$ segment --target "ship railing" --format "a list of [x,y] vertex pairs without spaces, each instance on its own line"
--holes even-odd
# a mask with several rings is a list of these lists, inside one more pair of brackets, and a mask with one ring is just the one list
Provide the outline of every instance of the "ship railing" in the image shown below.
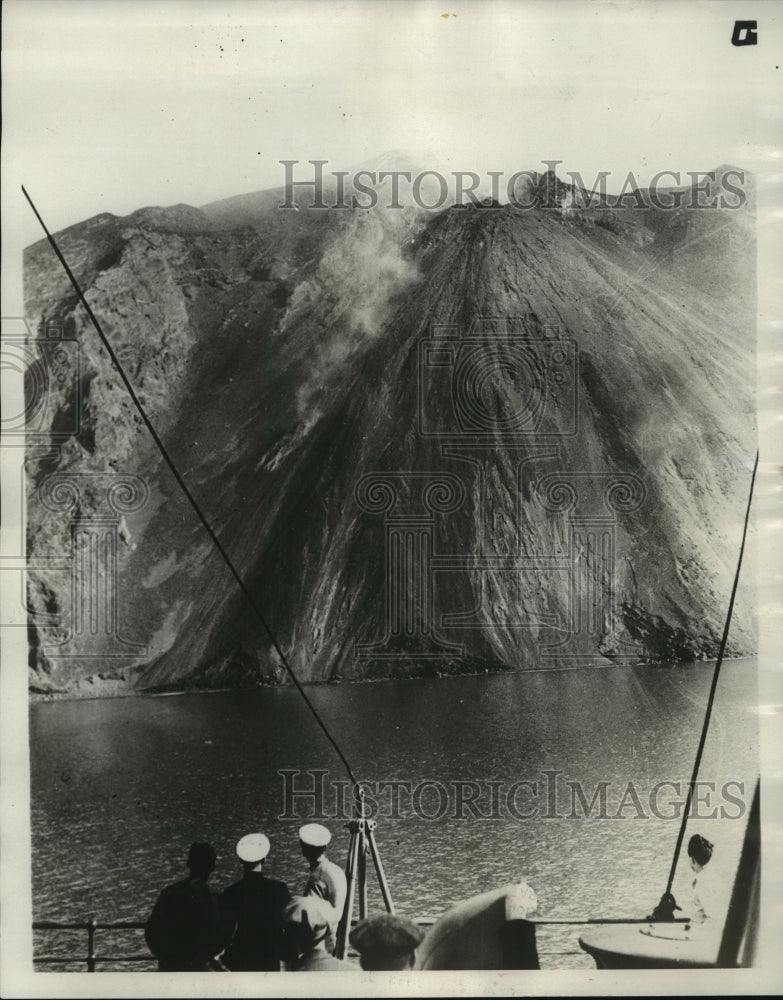
[[[140,964],[145,963],[154,968],[155,960],[149,951],[125,954],[102,953],[98,950],[96,942],[99,932],[137,931],[142,933],[146,922],[137,920],[115,921],[103,921],[94,916],[86,920],[69,922],[51,921],[37,921],[32,924],[33,932],[86,932],[86,954],[81,956],[48,954],[34,955],[33,962],[35,966],[84,966],[89,973],[98,971],[98,965]],[[542,959],[570,956],[586,957],[578,946],[552,950],[547,947],[541,947],[542,939],[538,932],[540,928],[577,928],[606,924],[646,924],[648,920],[637,918],[590,918],[536,919],[529,921],[535,925],[538,953]],[[429,916],[416,919],[416,923],[424,929],[431,927],[438,918]],[[356,957],[355,953],[349,952],[349,957]],[[676,922],[685,922],[685,918],[680,918]]]

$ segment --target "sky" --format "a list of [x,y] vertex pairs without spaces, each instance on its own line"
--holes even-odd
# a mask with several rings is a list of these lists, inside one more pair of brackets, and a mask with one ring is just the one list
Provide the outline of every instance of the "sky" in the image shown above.
[[[621,180],[631,170],[642,185],[659,170],[705,170],[727,161],[751,169],[768,168],[769,149],[780,145],[781,114],[772,97],[780,93],[781,5],[724,2],[490,2],[379,0],[344,2],[216,2],[85,0],[12,0],[4,4],[4,207],[20,203],[23,182],[52,231],[105,211],[123,215],[145,205],[199,204],[284,183],[280,159],[328,159],[330,169],[351,168],[394,148],[407,151],[426,168],[473,171],[543,169],[542,159],[554,158],[586,177],[606,169]],[[735,17],[760,18],[758,46],[734,47],[730,41]],[[25,245],[41,236],[36,224],[25,204],[19,235]]]

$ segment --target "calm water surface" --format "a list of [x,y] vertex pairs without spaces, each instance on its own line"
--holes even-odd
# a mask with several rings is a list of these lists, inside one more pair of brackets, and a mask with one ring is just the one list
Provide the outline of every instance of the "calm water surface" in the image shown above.
[[[657,782],[689,780],[703,717],[713,664],[623,667],[310,687],[308,693],[336,735],[359,778],[374,781],[433,782],[418,805],[437,819],[418,819],[404,789],[397,818],[379,817],[377,840],[397,909],[412,915],[436,915],[451,903],[524,876],[539,896],[539,917],[644,917],[665,889],[678,821],[653,816],[649,799]],[[220,856],[212,884],[219,889],[240,877],[233,846],[240,835],[262,828],[273,842],[268,869],[297,891],[307,874],[295,840],[298,825],[310,816],[308,802],[298,801],[296,817],[285,818],[283,770],[327,769],[327,808],[335,809],[332,783],[346,779],[338,759],[293,688],[266,688],[253,691],[36,704],[30,707],[34,912],[36,919],[145,919],[162,885],[182,877],[184,855],[191,840],[210,840]],[[705,817],[722,804],[731,817],[743,810],[720,794],[725,781],[744,783],[744,794],[732,785],[729,792],[749,806],[758,769],[756,661],[725,662],[700,777],[717,787],[700,811]],[[730,889],[745,821],[718,817],[690,820],[689,831],[702,832],[715,843],[714,870]],[[600,782],[607,782],[608,815],[614,817],[626,793],[621,818],[572,818],[570,782],[580,782],[589,800]],[[480,820],[465,807],[459,819],[456,782],[478,782]],[[523,820],[507,809],[506,789],[519,779],[539,783],[539,797],[522,788],[514,801],[520,813],[539,812]],[[341,820],[333,820],[333,858],[344,864],[348,835]],[[663,813],[681,796],[666,787],[658,800]],[[380,895],[370,879],[370,904],[380,906]],[[558,795],[547,811],[546,780]],[[645,819],[626,789],[632,781]],[[500,789],[493,813],[491,781]],[[390,804],[389,791],[377,797],[382,805]]]

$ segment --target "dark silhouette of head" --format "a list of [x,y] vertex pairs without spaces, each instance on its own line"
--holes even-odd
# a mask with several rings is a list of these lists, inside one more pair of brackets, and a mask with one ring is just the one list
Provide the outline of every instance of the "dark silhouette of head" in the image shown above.
[[412,920],[395,914],[383,914],[359,922],[349,935],[350,943],[359,951],[361,968],[367,971],[393,971],[414,968],[416,959],[416,949],[421,943],[425,934]]
[[311,845],[306,845],[300,841],[301,852],[304,857],[311,866],[318,862],[325,855],[325,848],[321,847],[315,847]]
[[295,896],[284,909],[282,916],[284,933],[290,946],[300,955],[305,954],[317,948],[324,949],[324,943],[330,930],[334,924],[336,915],[334,909],[324,900],[316,896]]
[[187,860],[187,865],[193,878],[207,880],[214,870],[216,861],[216,853],[210,844],[203,842],[197,842],[190,845]]
[[700,834],[694,834],[690,839],[688,846],[688,855],[698,868],[700,870],[709,862],[712,856],[714,845]]

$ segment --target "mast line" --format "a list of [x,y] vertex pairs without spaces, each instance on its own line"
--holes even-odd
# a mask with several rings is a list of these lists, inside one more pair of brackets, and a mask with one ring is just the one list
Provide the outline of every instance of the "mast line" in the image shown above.
[[304,690],[268,623],[225,549],[175,465],[144,409],[69,266],[27,191],[22,184],[22,191],[71,283],[92,324],[99,336],[153,440],[186,498],[230,571],[253,612],[265,631],[293,683],[340,759],[356,789],[358,782],[345,755]]
[[676,869],[682,845],[689,812],[707,736],[720,671],[728,637],[745,545],[756,475],[759,459],[759,452],[757,448],[751,480],[748,501],[746,509],[740,550],[723,633],[708,698],[704,721],[696,755],[692,776],[689,785],[666,889],[667,894],[671,892]]

